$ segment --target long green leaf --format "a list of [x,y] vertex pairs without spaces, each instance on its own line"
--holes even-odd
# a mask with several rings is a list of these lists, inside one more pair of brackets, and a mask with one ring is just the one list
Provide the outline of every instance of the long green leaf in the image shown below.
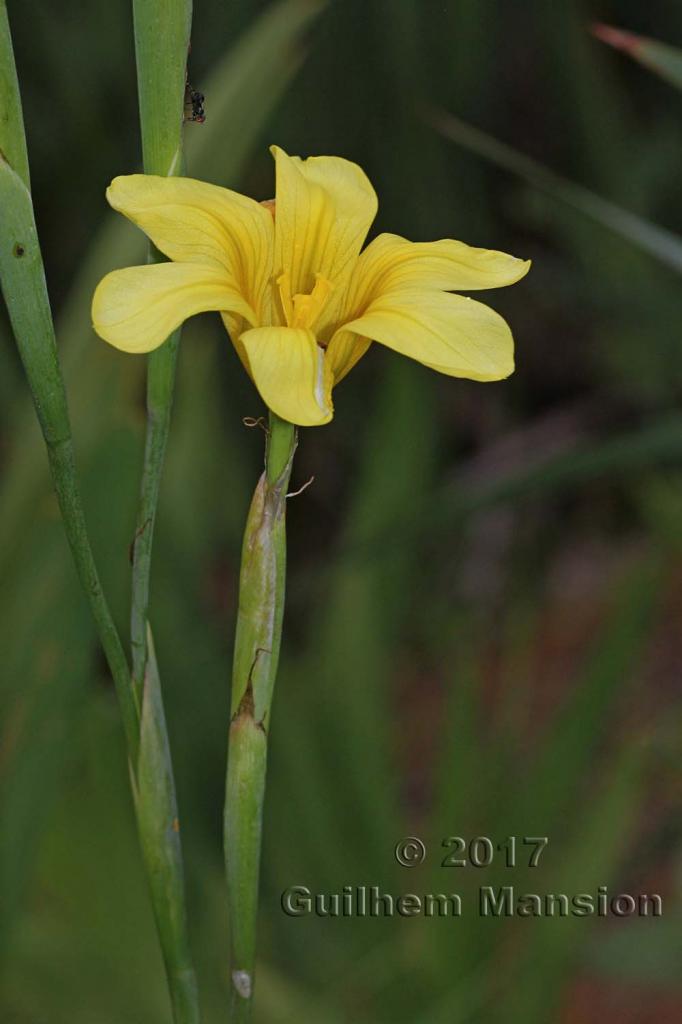
[[[207,97],[207,119],[205,125],[192,125],[185,146],[189,171],[196,177],[235,186],[264,124],[298,69],[305,54],[302,44],[302,35],[322,6],[317,0],[281,0],[266,11],[219,62],[202,87]],[[143,362],[118,358],[93,338],[89,314],[90,300],[97,283],[112,267],[133,265],[144,261],[145,237],[117,214],[107,213],[101,228],[86,253],[57,321],[61,356],[72,402],[73,418],[83,459],[90,455],[115,415],[120,414],[122,396],[131,408],[136,402]],[[42,455],[39,444],[31,440],[31,409],[21,407],[13,434],[22,438],[22,459],[12,461],[5,469],[0,496],[0,538],[15,537],[20,530],[31,529],[40,491],[44,485]],[[0,569],[5,573],[16,546],[5,542],[0,548]]]
[[[135,44],[144,172],[148,174],[167,176],[182,174],[182,132],[185,92],[186,66],[192,15],[192,0],[133,0]],[[170,424],[180,330],[176,330],[147,360],[147,416],[145,452],[140,501],[133,547],[131,634],[134,687],[139,691],[144,684],[147,656],[147,633],[152,547],[164,459]],[[164,258],[151,247],[149,260],[156,261]]]
[[174,1015],[176,1022],[194,1022],[199,1020],[196,982],[188,941],[179,822],[171,760],[157,664],[152,638],[149,633],[147,643],[148,655],[143,689],[139,755],[136,777],[135,795],[140,834],[152,895],[152,902],[161,939]]
[[[133,686],[141,705],[140,743],[137,776],[136,803],[141,841],[152,892],[152,901],[162,946],[175,1024],[197,1024],[199,1017],[197,985],[189,947],[183,865],[173,768],[157,665],[148,621],[152,547],[163,465],[169,429],[180,331],[176,331],[147,359],[147,411],[146,438],[140,500],[132,551],[131,641]],[[182,173],[182,132],[187,57],[192,16],[192,0],[132,0],[144,172],[165,176]],[[162,259],[151,246],[149,260]]]
[[593,26],[593,33],[600,40],[615,49],[623,52],[679,89],[682,89],[682,50],[656,40],[605,24],[598,23]]
[[[24,181],[4,159],[0,158],[0,203],[4,211],[0,240],[0,275],[2,289],[44,437],[65,530],[82,585],[87,596],[119,698],[130,759],[132,785],[136,788],[140,749],[140,709],[121,642],[102,591],[89,540],[76,472],[66,395],[57,350],[31,196]],[[178,838],[167,830],[153,827],[151,811],[154,803],[147,801],[144,814],[138,816],[142,846],[150,877],[153,901],[168,974],[176,1024],[193,1024],[198,1018],[195,987],[188,959],[182,877],[178,857],[171,856],[167,848],[177,848]],[[3,66],[14,66],[9,34],[4,33],[1,40],[5,47],[2,57]],[[24,136],[20,113],[15,114],[11,128]],[[4,97],[16,109],[19,103],[18,91]],[[165,821],[165,809],[160,800],[157,807],[160,822]],[[163,716],[156,716],[157,729],[166,730]],[[167,757],[164,775],[172,781],[170,761]],[[162,885],[156,881],[165,872]],[[151,746],[146,729],[145,743]],[[162,750],[168,754],[167,740]]]
[[[89,542],[76,474],[70,424],[65,391],[59,363],[41,252],[36,228],[31,195],[23,179],[5,159],[0,156],[0,205],[3,215],[0,231],[0,280],[14,334],[26,374],[47,449],[53,479],[67,536],[82,585],[89,602],[118,693],[126,735],[132,755],[136,755],[138,714],[130,684],[129,670],[123,649],[102,590]],[[5,120],[23,135],[23,125],[16,111],[19,101],[18,94],[3,97],[8,109],[15,108],[15,115]],[[11,40],[3,35],[0,41],[7,47],[0,57],[3,67],[13,67]],[[12,148],[3,136],[4,150],[22,149],[17,142]]]
[[246,161],[262,134],[264,125],[305,57],[304,33],[326,5],[325,0],[279,0],[265,10],[244,35],[225,55],[213,70],[202,88],[206,96],[206,123],[187,132],[185,150],[189,175],[201,178],[214,178],[222,185],[235,186]]
[[[612,761],[594,782],[585,815],[572,842],[564,848],[561,864],[553,871],[551,880],[545,876],[546,891],[571,894],[596,892],[599,886],[608,886],[613,882],[642,806],[644,786],[649,759],[644,744],[634,743],[618,751]],[[516,948],[519,963],[510,980],[510,985],[501,995],[488,1019],[501,1024],[541,1024],[555,1018],[569,970],[583,958],[585,921],[576,915],[561,919],[547,918],[534,921],[533,931]],[[537,884],[530,870],[526,876],[527,891]],[[516,876],[513,881],[521,891],[524,882]]]
[[533,187],[566,204],[635,245],[675,271],[682,274],[682,238],[662,228],[550,170],[540,163],[477,128],[444,111],[428,111],[425,116],[440,134],[491,163],[512,173]]
[[514,827],[531,831],[535,828],[555,830],[573,807],[580,787],[594,755],[598,740],[603,734],[617,699],[633,680],[634,673],[643,654],[664,580],[660,557],[650,557],[634,568],[628,578],[622,581],[608,620],[583,669],[574,679],[566,706],[561,709],[542,743],[529,775],[520,785],[513,812]]
[[467,519],[488,508],[562,493],[595,479],[621,480],[652,467],[679,466],[682,462],[682,418],[675,413],[667,413],[638,428],[612,437],[581,444],[575,448],[517,468],[505,475],[497,475],[473,483],[457,480],[444,483],[423,499],[419,512],[407,516],[398,509],[392,522],[387,522],[367,538],[355,538],[347,553],[357,559],[365,559],[370,551],[377,556],[393,538],[420,533],[452,529],[454,523]]
[[30,189],[29,167],[20,96],[7,11],[6,0],[0,0],[0,109],[2,113],[0,120],[0,155],[15,171],[26,187]]
[[[92,520],[96,550],[110,552],[110,581],[123,598],[127,581],[126,549],[133,527],[114,529],[105,520],[112,507],[106,496],[108,485],[130,495],[136,466],[132,442],[133,431],[137,431],[137,409],[142,361],[122,358],[93,339],[88,313],[91,294],[98,280],[111,268],[144,261],[144,237],[120,217],[109,213],[87,252],[59,318],[60,354],[63,358],[82,463],[87,469],[83,485],[87,508],[102,509]],[[265,120],[297,70],[304,55],[300,36],[320,5],[303,0],[286,0],[269,8],[229,50],[203,85],[211,102],[211,115],[204,126],[191,126],[190,149],[194,173],[207,178],[217,166],[227,182],[235,185]],[[45,497],[47,490],[43,447],[30,402],[17,394],[19,408],[10,437],[17,439],[18,455],[3,462],[0,514],[2,602],[6,643],[20,642],[15,620],[21,608],[37,610],[29,591],[24,602],[19,597],[22,580],[62,579],[65,569],[58,536],[50,546],[35,545],[34,536],[52,536],[53,504]],[[7,862],[7,892],[19,893],[23,884],[14,869],[31,869],[29,850],[38,837],[39,809],[52,792],[35,772],[23,775],[22,802],[14,800],[2,817],[23,855]],[[22,772],[21,765],[10,764],[15,748],[22,759],[40,756],[48,778],[60,779],[68,728],[61,730],[59,743],[46,745],[39,729],[22,731],[22,750],[5,744],[5,773]],[[51,687],[53,723],[74,715],[73,690],[92,674],[89,658],[80,680],[67,687],[66,669],[62,687]],[[225,125],[238,124],[247,107],[251,116],[233,148],[227,146]],[[126,473],[122,476],[114,454],[120,451],[113,438],[123,423],[130,442],[121,457]],[[211,417],[212,439],[221,428],[217,403],[207,403],[205,387],[200,408]],[[11,700],[21,677],[7,662],[2,689]],[[206,551],[215,551],[205,531],[198,531],[195,514],[185,526],[197,544],[203,537]],[[180,473],[171,485],[184,495],[187,491],[187,474]],[[183,572],[195,567],[186,547],[181,551]],[[224,525],[225,514],[218,501],[210,520]],[[53,617],[55,645],[71,631],[57,629],[58,617]],[[25,643],[40,635],[48,647],[48,635],[37,624]],[[224,475],[224,494],[233,496],[234,481]],[[200,475],[201,483],[216,498],[208,473]],[[197,469],[196,453],[186,446],[185,457]],[[198,399],[198,389],[186,389],[186,399]],[[109,466],[109,478],[104,481],[98,467]],[[16,693],[18,702],[27,696],[24,684]],[[218,375],[208,370],[212,386],[217,385]],[[224,437],[220,437],[220,457],[225,458]],[[21,815],[22,808],[34,807],[33,815]],[[164,520],[175,522],[173,506]],[[119,512],[131,514],[126,500]],[[202,345],[192,359],[207,350]],[[33,676],[29,665],[23,676]],[[235,525],[241,512],[235,508]],[[82,637],[89,649],[90,638]]]
[[168,176],[179,173],[182,160],[182,129],[186,68],[192,13],[192,0],[133,0],[133,9],[139,104],[144,168],[146,173]]

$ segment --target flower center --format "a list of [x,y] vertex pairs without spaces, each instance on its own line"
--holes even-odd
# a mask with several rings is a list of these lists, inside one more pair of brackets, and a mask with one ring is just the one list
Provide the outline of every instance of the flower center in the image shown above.
[[298,328],[311,329],[323,310],[332,289],[330,282],[319,274],[315,274],[315,286],[310,294],[300,294],[291,295],[290,275],[285,272],[276,280],[287,326]]

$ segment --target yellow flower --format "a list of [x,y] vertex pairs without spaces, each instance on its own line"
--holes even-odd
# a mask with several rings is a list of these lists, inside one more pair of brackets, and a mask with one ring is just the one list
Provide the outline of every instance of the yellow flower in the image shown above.
[[445,374],[481,381],[499,380],[513,372],[513,340],[507,323],[488,306],[450,291],[494,288],[515,283],[527,273],[530,263],[496,251],[474,248],[450,239],[415,244],[393,234],[381,234],[360,252],[377,209],[377,196],[363,171],[356,164],[337,157],[297,158],[273,146],[276,169],[276,200],[262,203],[220,187],[185,178],[132,175],[115,178],[107,192],[108,202],[142,229],[171,262],[117,270],[104,277],[95,292],[91,311],[95,330],[107,342],[127,352],[142,353],[158,347],[186,318],[204,311],[219,311],[242,361],[267,406],[284,419],[305,426],[324,424],[333,417],[332,389],[376,341]]

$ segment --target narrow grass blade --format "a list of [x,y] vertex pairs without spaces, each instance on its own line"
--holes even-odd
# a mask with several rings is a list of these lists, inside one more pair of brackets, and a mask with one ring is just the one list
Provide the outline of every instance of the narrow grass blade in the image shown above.
[[89,602],[115,683],[123,717],[124,727],[131,754],[136,756],[138,711],[130,685],[127,661],[100,584],[87,533],[76,473],[67,401],[58,356],[53,323],[29,185],[27,154],[20,96],[5,2],[0,10],[0,105],[4,113],[0,121],[0,204],[3,214],[0,230],[0,284],[44,439],[65,528],[80,580]]
[[128,664],[100,584],[87,533],[76,473],[66,397],[58,360],[56,344],[30,193],[21,178],[5,160],[0,157],[0,205],[4,211],[0,231],[0,279],[15,337],[28,380],[46,445],[53,478],[68,539],[81,582],[89,602],[118,693],[127,740],[132,754],[136,757],[138,732],[138,711],[131,688]]
[[[549,891],[568,894],[587,893],[594,896],[600,886],[609,887],[613,883],[641,809],[648,759],[646,746],[635,742],[619,752],[595,784],[584,819],[570,844],[566,844],[560,867],[543,880]],[[570,916],[536,920],[527,941],[517,946],[518,964],[498,1004],[500,1011],[491,1013],[490,1019],[505,1024],[541,1024],[554,1018],[570,968],[582,959],[585,943],[583,918]],[[518,877],[513,879],[518,891],[523,891],[523,881]],[[526,885],[531,892],[534,881],[527,876]]]
[[142,699],[139,754],[134,789],[142,848],[152,893],[152,900],[164,955],[174,1018],[178,1022],[195,1022],[199,1020],[196,982],[189,946],[186,921],[180,829],[166,725],[157,664],[152,637],[148,634],[148,654]]
[[398,537],[419,533],[452,530],[454,522],[466,519],[484,510],[500,505],[560,494],[595,479],[626,480],[631,476],[649,468],[679,466],[682,462],[682,418],[675,413],[666,413],[639,427],[617,435],[581,444],[573,449],[522,466],[505,475],[496,475],[472,482],[457,480],[442,484],[424,498],[418,512],[405,516],[399,509],[392,522],[385,523],[367,538],[355,538],[347,554],[358,560],[364,560],[370,552]]
[[[70,568],[60,523],[56,520],[47,525],[32,547],[32,564],[0,601],[0,648],[3,652],[3,669],[0,687],[0,830],[8,839],[0,845],[0,962],[10,953],[14,925],[24,906],[37,848],[40,843],[70,750],[71,724],[83,702],[86,681],[91,671],[90,644],[91,625],[88,611],[80,597],[77,580]],[[41,570],[47,558],[53,559],[57,572],[46,575]]]
[[4,436],[9,436],[13,425],[22,390],[21,385],[21,377],[17,363],[14,357],[13,344],[9,337],[0,328],[0,431]]
[[144,168],[146,172],[166,176],[179,174],[182,160],[181,140],[187,60],[192,14],[192,0],[133,0],[133,10],[139,105]]
[[[192,0],[133,0],[133,15],[144,172],[168,177],[182,173],[182,133],[187,61],[192,13]],[[162,470],[169,429],[180,331],[178,330],[158,349],[150,354],[147,363],[147,421],[145,453],[140,503],[133,547],[133,569],[131,631],[134,685],[138,691],[142,686],[146,671],[147,649],[146,643],[152,547]],[[151,249],[150,260],[163,259]]]
[[[275,104],[280,100],[304,57],[302,35],[321,6],[316,0],[280,0],[257,19],[247,33],[230,48],[203,85],[210,107],[206,122],[187,135],[186,148],[188,162],[192,175],[235,187],[250,152]],[[120,216],[109,212],[87,252],[57,321],[63,365],[71,396],[72,411],[82,457],[87,459],[120,408],[121,389],[132,405],[136,398],[140,366],[137,360],[111,360],[93,340],[88,311],[95,285],[112,267],[132,265],[144,261],[144,237]],[[11,462],[4,470],[0,508],[0,537],[14,537],[19,530],[30,529],[42,480],[40,447],[31,441],[30,420],[32,410],[20,408],[14,434],[22,437],[22,459]],[[14,546],[0,547],[0,565],[4,571]],[[262,67],[268,67],[268,76],[263,76]]]
[[582,672],[574,681],[569,699],[550,729],[528,778],[524,779],[514,806],[514,825],[517,829],[554,828],[575,804],[579,789],[616,700],[630,682],[649,636],[664,577],[660,557],[647,558],[632,571],[630,577],[623,581],[609,619]]
[[[395,865],[387,855],[404,825],[400,813],[399,773],[393,753],[390,732],[395,696],[390,687],[399,672],[402,631],[408,621],[411,603],[415,601],[416,547],[405,540],[416,527],[423,494],[429,493],[436,444],[428,380],[411,365],[393,359],[387,362],[385,376],[362,447],[363,453],[340,548],[327,583],[328,592],[308,630],[317,640],[304,678],[315,679],[324,697],[321,713],[331,767],[337,770],[328,785],[339,794],[334,811],[337,828],[345,826],[344,856],[357,858],[358,867],[367,867],[374,856],[377,870],[383,873]],[[390,533],[390,543],[378,539]]]
[[305,57],[304,33],[326,5],[323,0],[280,0],[268,7],[214,68],[202,89],[206,95],[207,121],[186,135],[185,145],[188,171],[192,176],[214,178],[221,185],[235,185],[246,160],[263,131],[263,127]]
[[656,40],[605,24],[598,23],[593,26],[593,34],[602,42],[626,54],[677,88],[682,90],[682,50]]
[[176,330],[167,340],[161,348],[149,354],[147,370],[147,420],[144,461],[135,533],[132,548],[133,565],[131,607],[131,642],[134,686],[139,693],[144,684],[148,654],[147,641],[147,627],[149,612],[152,551],[164,460],[170,427],[180,330]]
[[675,918],[668,920],[658,918],[631,922],[628,928],[614,928],[607,934],[594,939],[587,957],[589,968],[598,972],[602,978],[623,987],[633,985],[648,987],[653,991],[667,989],[680,992],[679,950],[682,945],[682,924],[677,913]]
[[677,272],[682,274],[682,238],[662,228],[579,185],[553,172],[540,163],[477,128],[446,112],[430,110],[425,117],[441,135],[491,163],[510,172],[531,186],[564,203],[623,238]]
[[[208,178],[219,168],[221,182],[235,185],[250,151],[275,103],[280,99],[304,57],[301,35],[320,6],[310,0],[286,0],[269,8],[229,50],[203,85],[211,99],[211,115],[206,123],[192,131],[190,148],[193,174]],[[104,452],[111,452],[111,434],[123,421],[128,423],[139,392],[141,362],[116,358],[108,349],[94,342],[87,312],[95,284],[111,267],[139,263],[144,259],[144,237],[121,218],[109,213],[85,257],[59,318],[60,348],[70,389],[81,457],[86,466],[96,464]],[[13,437],[21,438],[21,458],[11,458],[3,467],[0,533],[4,540],[1,554],[3,587],[8,594],[17,593],[12,581],[16,570],[25,571],[25,539],[31,531],[45,532],[44,516],[52,514],[44,499],[44,458],[33,412],[23,400],[13,421]],[[39,566],[45,575],[62,579],[62,561],[57,544],[44,550]],[[250,114],[233,147],[228,141],[227,125],[239,126],[245,110]],[[186,525],[197,543],[196,519]],[[16,875],[7,875],[7,885],[16,890]],[[124,552],[129,536],[112,550]],[[185,495],[186,477],[175,482]],[[27,833],[23,863],[29,865]],[[125,463],[128,476],[133,464],[130,457]],[[225,479],[226,494],[235,482]],[[268,77],[262,75],[263,65],[268,67]],[[211,370],[211,382],[218,378]]]
[[[349,416],[349,424],[365,423],[357,473],[339,547],[321,581],[313,615],[306,618],[306,652],[285,658],[280,675],[266,815],[268,822],[264,871],[267,903],[280,900],[283,889],[302,879],[312,892],[340,889],[353,878],[395,891],[400,870],[392,853],[398,839],[417,826],[406,822],[401,807],[409,781],[401,768],[411,757],[410,717],[401,699],[412,610],[430,596],[420,589],[419,548],[404,541],[423,494],[429,491],[436,446],[429,376],[405,361],[387,359],[370,420]],[[316,969],[307,968],[311,986],[320,976],[331,980],[341,1002],[347,997],[347,967],[352,962],[353,986],[373,994],[380,988],[382,1010],[394,1019],[404,1004],[397,987],[384,982],[391,966],[372,960],[373,950],[395,932],[388,919],[368,929],[360,919],[344,923],[343,949],[324,940],[324,924],[311,925],[307,939],[315,953]],[[279,914],[270,943],[277,949],[297,941],[297,921]],[[375,543],[357,562],[350,552],[395,519],[400,521],[391,543]],[[315,484],[303,498],[293,498],[288,515],[297,518],[299,501],[315,501]],[[297,798],[296,828],[291,832],[291,794]],[[371,960],[374,966],[361,973],[357,959]],[[396,713],[401,726],[396,735]]]
[[0,57],[1,61],[0,84],[0,109],[3,113],[0,122],[0,155],[12,167],[27,189],[30,189],[30,182],[28,158],[24,129],[20,95],[7,10],[6,0],[0,0]]
[[[141,493],[133,549],[131,620],[133,686],[142,705],[137,800],[140,834],[152,891],[154,908],[165,961],[174,1018],[177,1024],[195,1024],[199,1019],[198,995],[187,930],[183,868],[172,764],[157,665],[148,622],[152,547],[165,451],[169,432],[180,331],[176,331],[147,360],[147,427]],[[144,172],[166,176],[182,173],[182,139],[187,57],[192,15],[192,0],[132,0]],[[152,261],[163,259],[152,247],[149,254]]]
[[[130,758],[132,778],[135,785],[140,751],[140,707],[130,676],[128,664],[99,581],[87,533],[76,473],[66,397],[61,373],[31,197],[25,183],[5,160],[0,158],[0,203],[5,211],[0,235],[0,278],[11,321],[47,447],[50,464],[64,524],[81,582],[88,598],[119,697]],[[188,996],[179,1000],[177,988],[186,971],[186,949],[177,943],[177,935],[184,927],[183,883],[176,856],[168,850],[179,840],[152,825],[152,801],[147,801],[144,814],[138,818],[143,849],[149,861],[149,849],[156,845],[158,861],[150,877],[154,907],[169,974],[169,981],[177,1024],[193,1024],[199,1018],[195,995],[183,980]],[[9,36],[1,36],[8,49],[2,55],[4,67],[14,64]],[[158,823],[166,820],[166,807],[158,801]],[[14,115],[14,128],[24,133],[19,114]],[[18,109],[18,93],[6,97]],[[166,776],[171,779],[170,760],[165,763]],[[156,717],[157,728],[165,727],[162,718]],[[157,880],[165,873],[166,888]]]
[[165,977],[134,818],[130,811],[130,786],[125,770],[126,752],[110,694],[90,679],[78,712],[68,722],[67,769],[40,845],[40,855],[22,911],[20,925],[14,932],[3,975],[3,1018],[50,1020],[50,1024],[92,1024],[95,1020],[113,1024],[170,1024],[171,1018]]

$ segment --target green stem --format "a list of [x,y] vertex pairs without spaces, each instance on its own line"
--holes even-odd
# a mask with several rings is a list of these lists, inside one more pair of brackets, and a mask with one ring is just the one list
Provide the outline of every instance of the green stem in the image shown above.
[[[144,173],[167,176],[183,173],[182,131],[186,69],[192,14],[192,0],[132,0]],[[170,423],[180,329],[149,357],[147,364],[147,417],[144,464],[133,552],[131,635],[134,686],[138,694],[142,688],[148,655],[147,636],[152,545],[164,458]],[[163,256],[151,246],[149,261],[164,260]]]
[[135,802],[142,849],[152,897],[152,902],[163,955],[174,1021],[178,1024],[199,1024],[199,1012],[196,980],[191,958],[185,908],[184,882],[180,830],[171,759],[158,670],[152,636],[150,631],[147,638],[147,659],[142,696],[140,739],[140,753],[135,791]]
[[140,710],[132,690],[127,660],[101,586],[87,532],[75,465],[69,412],[59,360],[29,182],[23,119],[6,8],[3,2],[0,9],[0,106],[6,114],[0,121],[0,206],[3,212],[0,230],[0,280],[13,331],[45,442],[51,471],[65,530],[81,584],[90,606],[118,696],[131,763],[136,764],[139,745]]
[[178,329],[161,348],[150,354],[147,369],[147,418],[144,462],[133,552],[131,623],[131,636],[133,676],[136,693],[140,692],[143,684],[148,655],[147,638],[152,547],[163,465],[170,424],[180,331]]
[[286,497],[296,443],[296,428],[271,413],[264,471],[255,490],[245,527],[239,589],[239,603],[234,655],[232,701],[224,821],[224,842],[231,941],[232,1024],[245,1024],[250,1020],[253,997],[260,856],[270,710],[279,656],[285,595],[286,543],[285,525]]
[[14,58],[11,34],[6,5],[6,0],[0,0],[0,67],[2,72],[0,78],[0,101],[2,105],[2,122],[0,122],[0,146],[3,158],[12,168],[30,191],[30,175],[19,86]]
[[[4,2],[0,6],[0,140],[0,281],[45,442],[62,518],[80,580],[93,613],[98,632],[113,678],[120,703],[128,749],[131,781],[141,845],[166,969],[175,1024],[197,1024],[200,1016],[187,936],[179,826],[166,728],[152,643],[147,641],[148,655],[139,693],[133,684],[127,660],[103,593],[90,546],[77,479],[66,395],[58,355],[29,183],[24,130],[16,71]],[[181,116],[181,93],[186,45],[177,60],[178,91],[177,133]],[[153,4],[155,16],[163,21],[165,5]]]
[[88,599],[99,637],[115,686],[123,721],[125,735],[131,764],[137,765],[141,711],[139,700],[133,690],[128,662],[117,630],[112,618],[99,578],[89,540],[78,484],[72,441],[70,437],[55,444],[47,442],[48,458],[64,526],[81,585]]
[[[140,782],[137,805],[143,849],[166,970],[175,1024],[198,1024],[199,1012],[196,981],[191,959],[187,926],[182,855],[173,774],[157,665],[148,622],[152,547],[163,465],[170,424],[180,329],[147,358],[147,417],[144,464],[133,552],[131,628],[134,691],[142,703]],[[183,173],[182,130],[186,68],[192,13],[192,0],[132,0],[140,118],[144,170],[146,174],[170,175]],[[164,258],[151,248],[150,261]]]

